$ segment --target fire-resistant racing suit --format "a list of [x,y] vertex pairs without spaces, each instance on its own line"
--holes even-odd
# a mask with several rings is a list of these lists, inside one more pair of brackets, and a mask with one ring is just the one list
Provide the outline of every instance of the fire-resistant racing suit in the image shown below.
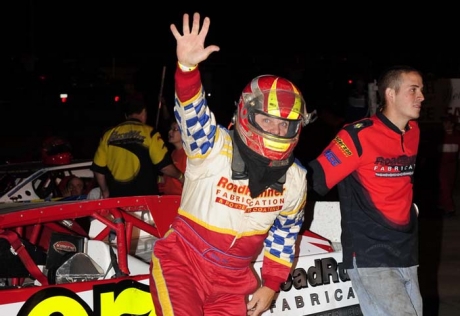
[[177,216],[165,237],[155,242],[152,258],[152,273],[150,284],[157,315],[237,315],[246,315],[246,296],[253,293],[259,285],[251,264],[264,247],[264,256],[261,274],[262,284],[276,291],[289,275],[295,253],[295,242],[303,222],[304,206],[306,202],[306,169],[296,161],[287,171],[283,192],[269,188],[256,198],[249,197],[248,180],[232,180],[232,166],[233,146],[230,130],[216,124],[216,119],[208,107],[198,68],[187,73],[177,68],[175,76],[176,88],[175,115],[180,127],[185,150],[188,158],[182,197]]

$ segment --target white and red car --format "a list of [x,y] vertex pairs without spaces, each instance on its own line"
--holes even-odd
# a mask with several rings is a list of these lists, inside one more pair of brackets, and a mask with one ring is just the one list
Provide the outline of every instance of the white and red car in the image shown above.
[[45,165],[41,162],[36,162],[12,164],[0,166],[0,203],[21,202],[30,202],[43,200],[47,199],[50,200],[58,198],[65,180],[72,176],[77,176],[83,179],[89,186],[93,186],[94,173],[89,169],[93,161],[89,160],[78,160],[69,164],[55,165]]

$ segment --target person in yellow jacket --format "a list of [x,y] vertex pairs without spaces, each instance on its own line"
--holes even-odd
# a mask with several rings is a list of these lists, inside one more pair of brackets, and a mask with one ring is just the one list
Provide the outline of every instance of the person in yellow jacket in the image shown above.
[[177,179],[183,184],[183,174],[176,168],[171,159],[170,154],[159,132],[147,123],[147,111],[145,103],[142,98],[129,98],[124,104],[125,121],[105,132],[96,151],[91,168],[93,170],[103,198],[125,196],[150,195],[159,195],[157,179],[160,172]]

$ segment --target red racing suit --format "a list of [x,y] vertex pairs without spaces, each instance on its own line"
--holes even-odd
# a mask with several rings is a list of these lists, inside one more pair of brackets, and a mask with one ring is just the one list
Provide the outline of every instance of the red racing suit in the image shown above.
[[232,166],[233,145],[231,135],[227,129],[218,125],[207,104],[198,69],[186,73],[178,68],[175,75],[176,85],[175,117],[179,124],[186,154],[188,159],[181,201],[177,216],[165,237],[156,241],[153,251],[152,260],[151,290],[157,315],[246,315],[246,297],[257,289],[258,281],[251,264],[264,247],[264,255],[262,271],[262,284],[276,291],[289,276],[295,253],[295,243],[302,224],[307,192],[306,169],[296,161],[287,171],[282,193],[269,188],[256,198],[251,198],[247,180],[232,180]]
[[309,164],[312,187],[317,192],[323,195],[338,183],[341,213],[343,260],[345,269],[353,269],[353,256],[359,268],[380,267],[410,267],[418,264],[418,226],[416,205],[412,203],[413,195],[413,178],[420,135],[417,121],[409,121],[403,133],[380,112],[374,115],[345,126],[318,157]]

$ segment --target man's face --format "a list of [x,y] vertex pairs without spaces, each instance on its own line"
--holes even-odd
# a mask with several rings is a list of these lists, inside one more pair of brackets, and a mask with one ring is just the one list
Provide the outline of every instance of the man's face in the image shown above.
[[423,86],[423,82],[421,77],[418,73],[414,72],[406,73],[401,74],[402,82],[400,89],[397,93],[395,91],[394,103],[396,112],[402,117],[409,120],[418,119],[420,115],[421,106],[421,102],[424,100],[424,96],[422,92]]
[[284,120],[278,119],[260,114],[255,114],[255,121],[264,131],[274,135],[282,136],[286,136],[289,126],[289,122],[288,122]]
[[75,179],[70,180],[69,187],[70,194],[73,196],[80,195],[82,195],[84,185],[82,180],[81,179],[77,179],[73,178]]

